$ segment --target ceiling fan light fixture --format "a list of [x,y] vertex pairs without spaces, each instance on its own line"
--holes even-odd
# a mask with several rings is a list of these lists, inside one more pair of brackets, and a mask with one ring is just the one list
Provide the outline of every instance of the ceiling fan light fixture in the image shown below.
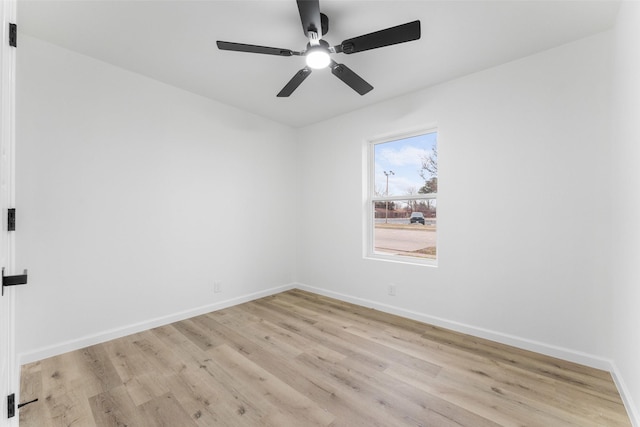
[[324,47],[320,46],[314,46],[308,49],[305,55],[307,67],[308,66],[313,69],[319,69],[326,68],[330,63],[330,59],[329,52]]

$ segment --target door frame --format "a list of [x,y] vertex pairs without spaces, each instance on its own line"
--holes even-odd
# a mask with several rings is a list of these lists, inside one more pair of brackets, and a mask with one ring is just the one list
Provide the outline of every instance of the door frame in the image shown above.
[[[15,240],[14,233],[7,230],[7,214],[8,208],[15,207],[15,85],[16,63],[16,48],[9,45],[9,23],[16,23],[16,0],[3,0],[0,5],[0,20],[2,29],[0,53],[0,208],[2,223],[0,229],[0,265],[5,268],[5,275],[14,275],[15,261]],[[18,412],[13,418],[7,419],[8,402],[6,397],[15,392],[16,404],[19,398],[19,367],[17,362],[15,346],[15,293],[14,288],[4,288],[4,294],[0,299],[0,424],[10,427],[18,426]]]

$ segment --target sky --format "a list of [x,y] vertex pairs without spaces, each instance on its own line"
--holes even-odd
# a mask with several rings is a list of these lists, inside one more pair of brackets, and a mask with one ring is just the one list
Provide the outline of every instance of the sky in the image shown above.
[[375,189],[384,193],[386,189],[386,177],[384,173],[393,171],[394,175],[389,174],[389,195],[403,195],[409,193],[408,189],[413,188],[414,194],[424,185],[424,181],[420,176],[422,158],[432,153],[432,149],[437,143],[437,133],[430,133],[375,145]]

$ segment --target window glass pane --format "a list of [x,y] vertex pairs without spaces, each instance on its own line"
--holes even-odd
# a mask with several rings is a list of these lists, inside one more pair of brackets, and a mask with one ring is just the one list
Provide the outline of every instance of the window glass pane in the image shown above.
[[437,209],[438,173],[437,132],[433,131],[411,137],[401,138],[372,144],[371,180],[369,189],[372,229],[369,235],[372,240],[368,246],[368,254],[387,259],[392,256],[421,260],[430,265],[437,259]]
[[435,132],[383,143],[375,144],[374,149],[375,164],[374,169],[374,197],[410,195],[429,193],[437,193],[437,133]]
[[437,215],[435,199],[420,199],[402,202],[398,201],[381,201],[373,202],[374,215],[374,253],[400,255],[419,258],[436,259]]

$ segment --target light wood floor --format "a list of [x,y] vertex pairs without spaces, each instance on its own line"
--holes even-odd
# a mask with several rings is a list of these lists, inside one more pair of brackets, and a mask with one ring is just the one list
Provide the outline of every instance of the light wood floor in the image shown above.
[[620,398],[609,373],[521,350],[294,289],[272,296],[23,366],[21,400],[41,399],[20,409],[20,427],[77,426],[167,426],[174,427],[205,426],[469,426],[473,427],[496,426],[631,426]]

